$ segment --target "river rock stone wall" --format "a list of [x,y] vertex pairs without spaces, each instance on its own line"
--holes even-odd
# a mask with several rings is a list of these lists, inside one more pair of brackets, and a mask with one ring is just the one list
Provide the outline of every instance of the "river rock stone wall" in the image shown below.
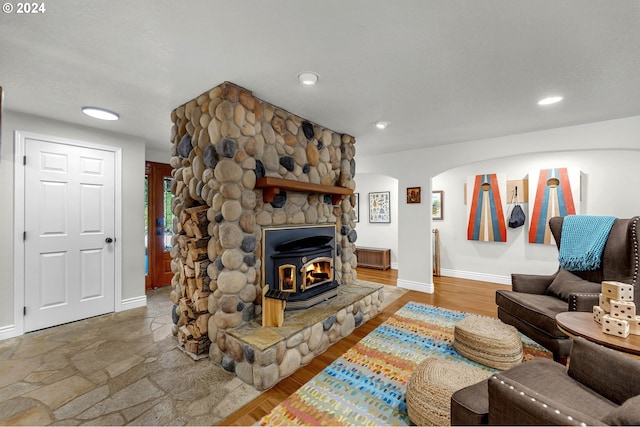
[[211,359],[229,371],[235,372],[240,379],[260,390],[266,390],[272,387],[282,379],[292,374],[300,367],[308,364],[330,346],[353,332],[358,327],[377,315],[382,309],[384,294],[383,289],[378,289],[321,320],[310,322],[309,326],[281,340],[276,344],[266,346],[252,343],[249,339],[243,340],[233,332],[224,336],[222,346],[211,346]]
[[[256,188],[256,179],[266,176],[355,189],[355,140],[351,135],[337,133],[259,99],[249,91],[230,82],[226,82],[172,110],[171,152],[174,229],[176,233],[171,253],[173,276],[171,298],[175,304],[173,312],[176,335],[186,324],[192,333],[208,338],[212,344],[211,353],[226,354],[225,332],[252,321],[261,315],[261,228],[284,225],[336,224],[335,278],[341,284],[350,284],[356,280],[354,197],[346,197],[334,206],[330,195],[281,191],[272,202],[263,202],[262,189]],[[206,241],[207,261],[195,267],[199,277],[193,278],[194,269],[184,267],[189,261],[185,247],[202,247],[191,237],[186,240],[184,227],[180,220],[188,217],[185,213],[206,206],[206,220],[200,239]],[[206,312],[193,309],[196,284],[199,298],[207,297]]]

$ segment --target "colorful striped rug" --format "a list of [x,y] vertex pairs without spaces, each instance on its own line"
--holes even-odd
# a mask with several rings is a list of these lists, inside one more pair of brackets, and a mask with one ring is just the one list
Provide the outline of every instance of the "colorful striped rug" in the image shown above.
[[[411,301],[378,327],[260,420],[258,425],[269,426],[314,425],[353,425],[366,426],[395,425],[409,425],[405,397],[406,385],[409,377],[417,365],[427,357],[437,357],[454,361],[493,373],[497,370],[476,363],[457,354],[452,345],[454,324],[470,314],[417,303]],[[527,337],[522,336],[525,361],[536,357],[551,357],[550,353]]]

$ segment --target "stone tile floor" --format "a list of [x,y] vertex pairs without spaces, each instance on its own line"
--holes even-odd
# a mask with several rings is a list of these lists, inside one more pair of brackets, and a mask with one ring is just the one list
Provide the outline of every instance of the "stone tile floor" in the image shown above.
[[169,288],[147,292],[147,307],[101,316],[32,333],[0,342],[0,425],[214,425],[257,396],[260,392],[207,360],[195,362],[176,347],[176,342],[171,331]]
[[[0,342],[0,425],[215,425],[261,393],[207,360],[195,362],[176,347],[176,342],[171,332],[172,324],[170,314],[171,304],[168,287],[147,292],[147,306],[119,313],[114,313],[51,328]],[[385,286],[385,306],[407,290]]]

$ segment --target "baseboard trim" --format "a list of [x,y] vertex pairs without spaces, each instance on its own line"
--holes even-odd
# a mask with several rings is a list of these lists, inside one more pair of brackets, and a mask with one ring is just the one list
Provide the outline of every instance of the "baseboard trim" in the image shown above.
[[0,341],[18,336],[19,335],[17,330],[16,329],[15,325],[9,325],[1,327],[0,328]]
[[398,268],[398,263],[396,262],[391,262],[391,269],[397,270]]
[[122,300],[119,311],[123,311],[136,308],[143,307],[147,306],[147,299],[146,295],[125,299]]
[[434,287],[433,283],[427,284],[428,283],[415,282],[402,279],[397,279],[396,286],[407,289],[431,294],[434,293]]
[[472,272],[455,270],[445,269],[441,269],[440,273],[443,276],[473,280],[488,282],[507,285],[511,285],[511,277],[491,274]]

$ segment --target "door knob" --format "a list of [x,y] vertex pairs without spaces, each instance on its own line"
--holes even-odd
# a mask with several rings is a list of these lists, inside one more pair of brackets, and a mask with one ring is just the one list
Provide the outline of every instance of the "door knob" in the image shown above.
[[114,239],[110,237],[107,237],[105,240],[106,243],[110,243],[114,242]]

